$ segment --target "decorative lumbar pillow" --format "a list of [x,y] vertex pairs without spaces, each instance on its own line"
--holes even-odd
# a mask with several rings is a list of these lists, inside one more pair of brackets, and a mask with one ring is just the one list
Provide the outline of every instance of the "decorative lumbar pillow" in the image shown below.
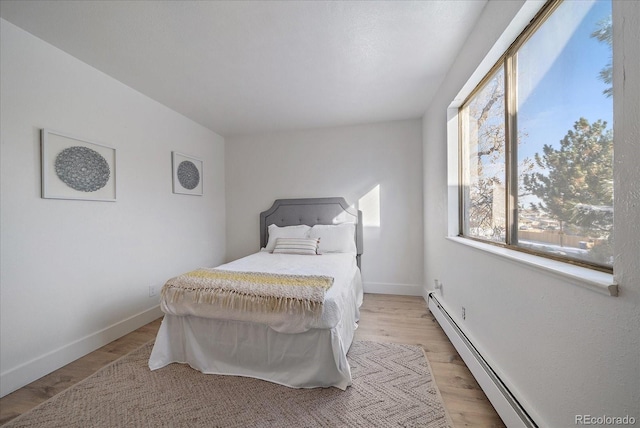
[[318,251],[320,254],[329,253],[351,253],[355,255],[357,252],[355,241],[355,224],[349,223],[334,225],[316,225],[311,228],[308,236],[311,238],[321,238]]
[[318,254],[318,249],[319,239],[303,238],[278,238],[273,252],[275,254],[289,254],[310,255],[314,255]]
[[308,237],[308,233],[311,228],[307,225],[301,225],[280,227],[274,224],[268,225],[268,242],[265,248],[267,251],[272,252],[275,247],[277,238],[304,238]]

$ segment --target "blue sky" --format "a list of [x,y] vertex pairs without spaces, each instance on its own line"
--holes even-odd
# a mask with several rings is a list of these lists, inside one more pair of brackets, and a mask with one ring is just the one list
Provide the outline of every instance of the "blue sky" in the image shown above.
[[[518,91],[526,93],[525,100],[521,100],[518,115],[520,131],[529,134],[519,148],[519,157],[533,157],[534,152],[541,152],[543,144],[549,144],[558,147],[560,141],[580,117],[585,117],[591,122],[601,119],[607,121],[607,130],[613,127],[613,110],[612,98],[605,97],[602,92],[608,86],[599,79],[599,72],[609,62],[611,53],[608,45],[590,36],[597,27],[598,21],[611,14],[611,1],[582,1],[571,0],[564,2],[549,20],[523,48],[518,60],[520,73],[532,73],[523,79],[525,83],[527,77],[532,81],[530,87],[523,87]],[[549,59],[546,64],[538,59],[546,56]],[[540,75],[535,77],[536,71]]]

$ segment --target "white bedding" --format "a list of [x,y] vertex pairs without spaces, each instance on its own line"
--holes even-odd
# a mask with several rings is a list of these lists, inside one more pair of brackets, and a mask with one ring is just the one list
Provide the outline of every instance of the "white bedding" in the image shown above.
[[342,253],[315,255],[274,254],[262,251],[217,267],[216,269],[246,272],[261,272],[300,275],[320,275],[334,277],[334,284],[326,293],[322,312],[319,317],[310,315],[295,315],[278,312],[246,312],[230,309],[220,305],[194,302],[193,296],[186,295],[184,299],[174,303],[162,300],[161,309],[167,314],[181,316],[196,316],[205,318],[255,322],[267,325],[276,331],[283,333],[300,333],[312,329],[329,329],[335,327],[341,319],[345,305],[354,303],[359,307],[362,301],[362,286],[360,281],[352,282],[357,270],[356,259],[352,254]]
[[336,387],[345,390],[351,383],[351,372],[346,356],[354,337],[363,297],[362,280],[353,254],[325,254],[320,256],[275,254],[260,252],[218,267],[225,270],[256,271],[302,275],[326,275],[334,278],[334,284],[326,293],[322,312],[319,318],[294,318],[278,313],[240,313],[219,307],[213,307],[191,301],[181,305],[162,303],[162,309],[166,313],[156,339],[149,361],[150,370],[156,370],[172,363],[185,363],[204,373],[253,377],[295,388]]

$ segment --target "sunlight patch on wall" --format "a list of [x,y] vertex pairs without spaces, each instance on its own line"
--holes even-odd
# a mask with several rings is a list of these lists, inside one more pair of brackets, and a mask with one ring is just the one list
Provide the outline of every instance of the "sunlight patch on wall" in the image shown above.
[[362,211],[363,225],[365,227],[380,227],[381,224],[380,219],[380,185],[377,185],[358,200],[358,208]]

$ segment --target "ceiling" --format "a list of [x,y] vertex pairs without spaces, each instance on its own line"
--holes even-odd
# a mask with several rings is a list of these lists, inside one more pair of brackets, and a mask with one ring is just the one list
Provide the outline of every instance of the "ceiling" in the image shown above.
[[0,14],[3,18],[129,86],[223,136],[346,125],[421,117],[484,6],[487,0],[375,1],[122,1],[1,1]]

